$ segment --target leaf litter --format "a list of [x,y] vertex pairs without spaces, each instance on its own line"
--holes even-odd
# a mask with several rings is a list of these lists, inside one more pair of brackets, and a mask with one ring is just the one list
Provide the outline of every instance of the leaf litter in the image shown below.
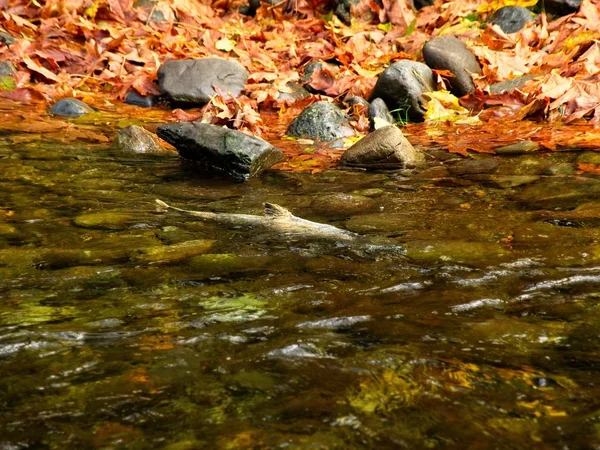
[[[497,26],[485,22],[494,11],[505,5],[534,6],[536,0],[456,0],[439,2],[415,12],[405,0],[385,0],[380,3],[361,0],[353,7],[353,23],[343,24],[335,15],[326,14],[324,1],[288,0],[272,5],[263,3],[252,18],[237,12],[242,0],[164,0],[144,2],[129,0],[72,0],[68,2],[14,0],[0,12],[0,27],[16,38],[13,44],[0,47],[0,58],[15,65],[14,83],[2,83],[0,113],[6,116],[18,111],[26,125],[1,126],[2,133],[13,132],[61,139],[103,142],[108,138],[90,124],[70,122],[47,116],[46,105],[69,95],[83,98],[101,112],[109,110],[142,117],[146,113],[165,120],[199,120],[245,130],[280,145],[290,157],[279,169],[320,171],[336,163],[342,151],[320,146],[308,153],[305,145],[283,140],[286,125],[309,103],[322,99],[337,100],[356,95],[368,98],[378,75],[390,64],[403,58],[422,60],[421,48],[429,38],[452,33],[464,41],[481,62],[484,76],[476,78],[477,91],[457,100],[442,90],[429,95],[426,123],[405,125],[404,132],[415,145],[443,148],[455,153],[494,152],[494,148],[529,139],[545,150],[577,148],[596,149],[600,148],[600,10],[598,0],[582,0],[578,12],[554,19],[542,13],[517,33],[506,34]],[[157,95],[156,74],[161,64],[170,59],[200,58],[210,56],[235,58],[251,72],[245,95],[231,100],[218,95],[203,108],[152,113],[117,107],[130,89],[142,95]],[[298,82],[305,65],[315,59],[331,63],[310,80],[311,87],[325,93],[308,99],[292,100],[279,98],[290,81]],[[533,75],[510,93],[491,93],[491,84],[516,79],[524,75]],[[366,109],[350,110],[357,131],[366,132]]]

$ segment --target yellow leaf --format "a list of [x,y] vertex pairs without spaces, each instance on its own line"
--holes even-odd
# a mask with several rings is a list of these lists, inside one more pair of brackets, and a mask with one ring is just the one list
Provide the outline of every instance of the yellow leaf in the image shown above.
[[219,50],[227,52],[231,52],[235,47],[237,44],[236,42],[230,39],[226,38],[220,38],[215,44],[215,48]]
[[424,106],[426,110],[425,116],[425,120],[430,122],[435,121],[444,121],[448,120],[452,121],[463,120],[469,116],[469,111],[460,105],[457,97],[447,91],[434,91],[434,92],[423,93],[423,97],[430,99]]

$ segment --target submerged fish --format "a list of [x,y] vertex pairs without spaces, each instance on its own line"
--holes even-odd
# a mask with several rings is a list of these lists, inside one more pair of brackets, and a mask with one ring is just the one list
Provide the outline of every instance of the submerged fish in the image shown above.
[[264,228],[274,232],[285,238],[320,239],[339,241],[354,241],[360,238],[360,235],[336,227],[331,225],[314,222],[294,216],[290,211],[278,205],[270,203],[264,203],[264,216],[241,214],[219,213],[187,210],[171,206],[157,198],[156,201],[161,208],[174,210],[207,221],[211,221],[228,226],[247,226]]

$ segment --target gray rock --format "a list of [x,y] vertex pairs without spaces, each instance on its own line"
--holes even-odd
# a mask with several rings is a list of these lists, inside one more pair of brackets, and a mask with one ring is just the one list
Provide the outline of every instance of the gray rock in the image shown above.
[[348,26],[351,22],[351,7],[357,4],[359,0],[335,0],[334,3],[335,6],[334,11],[335,15],[344,23]]
[[533,14],[527,8],[516,6],[504,6],[496,11],[488,18],[488,22],[498,25],[505,33],[514,33],[520,30],[529,22],[533,22]]
[[431,69],[425,64],[408,60],[402,60],[393,64],[380,74],[370,99],[381,98],[391,111],[400,110],[400,114],[407,114],[410,119],[414,121],[422,121],[426,110],[421,106],[426,102],[422,97],[423,93],[435,90],[435,83]]
[[543,178],[538,182],[528,186],[516,194],[514,199],[528,209],[545,209],[549,210],[554,209],[572,209],[586,202],[597,199],[600,195],[600,181],[595,179],[583,177],[578,177],[556,178],[552,177],[550,178]]
[[8,46],[12,45],[15,41],[15,38],[11,35],[5,32],[0,32],[0,43],[4,44]]
[[12,63],[8,61],[0,61],[0,76],[4,77],[9,76],[9,77],[15,74],[16,72],[15,66]]
[[173,156],[176,154],[172,151],[167,149],[161,145],[156,135],[137,125],[131,125],[119,131],[114,140],[112,145],[112,149],[126,154],[145,155],[166,155]]
[[450,80],[451,92],[460,97],[475,90],[475,86],[471,77],[471,73],[481,74],[481,67],[472,52],[468,49],[464,43],[454,36],[446,35],[448,36],[436,37],[428,41],[423,48],[423,56],[425,61],[430,68],[441,70],[448,70],[455,75]]
[[136,91],[132,90],[126,94],[124,101],[127,104],[138,106],[145,108],[149,108],[153,107],[156,101],[156,97],[151,95],[143,96]]
[[410,168],[422,166],[425,161],[424,155],[413,147],[398,128],[394,126],[388,126],[376,130],[369,134],[349,148],[341,157],[341,164],[347,166],[370,168],[380,168],[393,169]]
[[278,99],[283,100],[295,100],[305,98],[311,95],[309,91],[297,83],[293,82],[287,82],[285,91],[280,91]]
[[532,74],[530,75],[525,75],[511,80],[495,83],[489,86],[489,92],[492,94],[500,94],[504,93],[511,92],[522,87],[529,81],[536,78],[540,77],[540,74]]
[[249,177],[257,175],[284,159],[283,153],[277,148],[262,139],[237,131],[213,125],[194,122],[182,122],[162,125],[157,130],[158,136],[173,145],[183,158],[199,163],[205,169],[232,177],[235,181],[246,181]]
[[368,110],[368,115],[370,126],[372,131],[376,129],[376,118],[386,122],[391,125],[395,122],[394,118],[391,114],[385,102],[380,98],[375,98],[370,104]]
[[238,97],[244,89],[249,73],[243,66],[236,61],[216,58],[204,58],[202,59],[174,60],[164,63],[158,71],[158,84],[161,92],[166,94],[172,101],[193,104],[207,104],[216,93],[214,87],[218,88],[226,97],[231,96]]
[[363,98],[359,96],[353,96],[344,100],[344,102],[347,106],[352,107],[355,105],[359,105],[363,106],[367,108],[370,106],[369,102]]
[[312,104],[308,107],[297,117],[291,123],[287,130],[287,135],[295,137],[308,138],[321,141],[330,141],[354,135],[354,132],[349,123],[349,119],[337,105],[324,101],[320,101]]
[[69,117],[78,117],[95,111],[92,108],[83,102],[77,99],[73,98],[66,98],[59,101],[52,106],[50,110],[50,113],[55,115]]
[[311,83],[316,72],[325,69],[329,69],[329,71],[333,71],[335,69],[329,64],[325,63],[321,61],[310,61],[304,68],[304,72],[300,80],[303,86],[310,92],[316,94],[325,94],[325,92],[319,89],[317,89],[311,86]]

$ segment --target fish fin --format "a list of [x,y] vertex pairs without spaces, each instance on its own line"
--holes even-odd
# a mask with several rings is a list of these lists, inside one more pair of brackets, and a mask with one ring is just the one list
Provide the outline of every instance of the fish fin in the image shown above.
[[264,205],[264,212],[265,216],[269,218],[286,217],[292,216],[292,214],[286,209],[278,205],[271,203],[266,202]]

